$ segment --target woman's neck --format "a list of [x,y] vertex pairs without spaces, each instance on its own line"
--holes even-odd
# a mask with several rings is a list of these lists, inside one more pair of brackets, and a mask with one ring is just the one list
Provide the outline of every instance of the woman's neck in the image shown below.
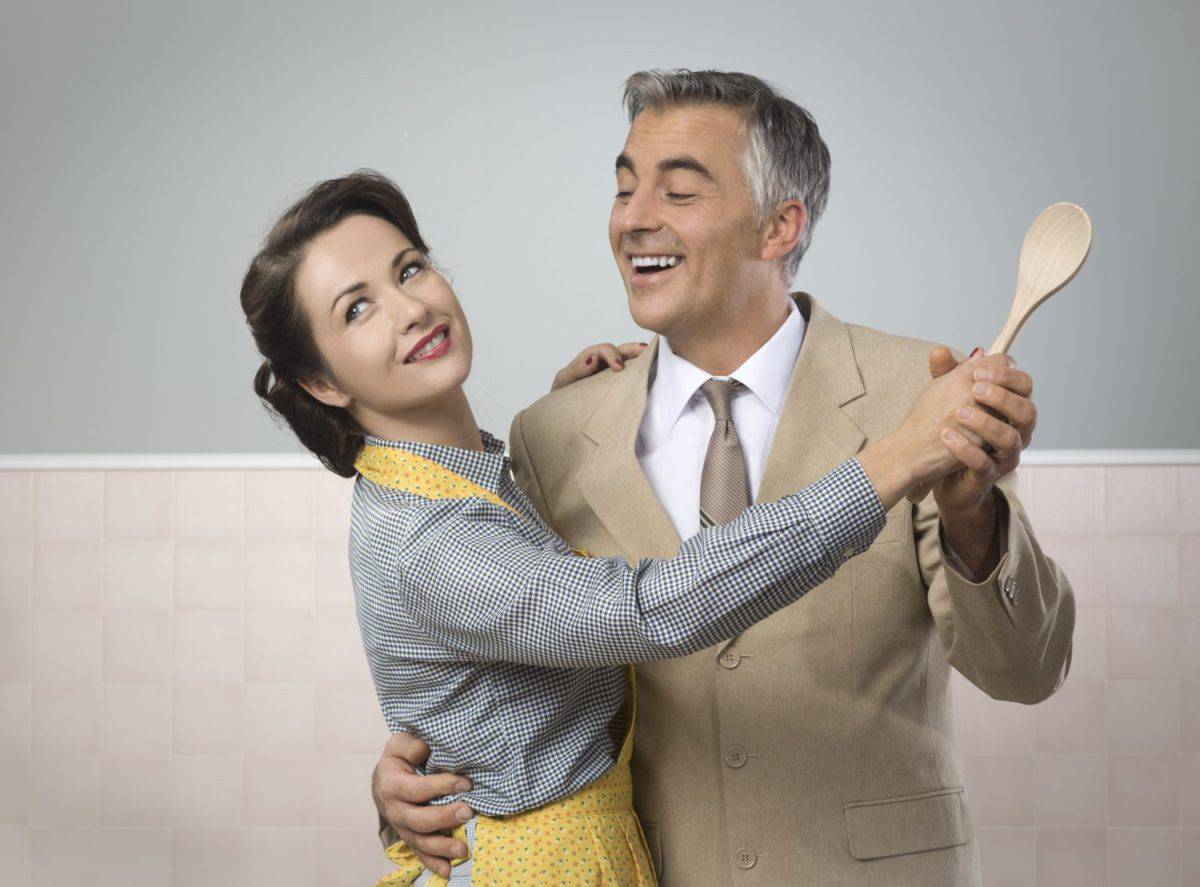
[[376,413],[358,418],[361,425],[372,435],[386,439],[408,441],[482,451],[484,446],[476,420],[461,386],[434,401],[397,416]]

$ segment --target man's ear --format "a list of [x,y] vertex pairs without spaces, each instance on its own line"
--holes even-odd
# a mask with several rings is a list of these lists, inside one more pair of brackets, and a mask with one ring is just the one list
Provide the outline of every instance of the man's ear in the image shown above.
[[807,224],[807,212],[803,203],[797,199],[789,199],[780,204],[766,223],[763,234],[764,238],[761,256],[764,260],[779,259],[790,253],[800,240]]
[[331,406],[344,408],[348,406],[352,399],[349,395],[343,393],[323,376],[315,376],[307,379],[299,380],[300,386],[321,403]]

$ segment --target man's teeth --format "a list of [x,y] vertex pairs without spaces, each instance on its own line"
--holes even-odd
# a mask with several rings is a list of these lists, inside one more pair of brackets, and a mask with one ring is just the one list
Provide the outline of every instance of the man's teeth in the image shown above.
[[632,264],[634,268],[655,267],[675,267],[681,259],[681,257],[675,256],[636,256],[632,258]]
[[439,345],[443,342],[446,337],[446,331],[440,332],[424,346],[421,350],[417,352],[409,358],[410,361],[418,359],[430,353]]

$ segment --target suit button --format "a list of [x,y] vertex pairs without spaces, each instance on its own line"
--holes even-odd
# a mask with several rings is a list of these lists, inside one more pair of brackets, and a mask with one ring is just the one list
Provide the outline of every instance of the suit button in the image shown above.
[[1007,576],[1003,584],[1003,590],[1005,595],[1012,605],[1016,606],[1016,598],[1019,593],[1014,576]]
[[735,852],[734,857],[735,864],[740,868],[744,870],[748,870],[756,864],[757,856],[755,852],[747,848],[741,848]]
[[727,669],[734,669],[738,667],[742,658],[735,649],[730,648],[723,652],[719,658],[720,665]]
[[724,756],[724,760],[727,766],[734,769],[744,766],[747,760],[747,754],[745,748],[738,746],[731,746],[726,752]]

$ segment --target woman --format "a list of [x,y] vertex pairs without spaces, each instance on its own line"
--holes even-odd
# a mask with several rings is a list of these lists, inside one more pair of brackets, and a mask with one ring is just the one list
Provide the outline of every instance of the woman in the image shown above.
[[[355,479],[349,548],[358,616],[379,698],[390,729],[420,735],[431,748],[428,768],[465,774],[470,786],[446,801],[465,800],[479,813],[456,832],[471,856],[456,866],[453,883],[570,883],[653,884],[654,876],[632,806],[628,764],[634,707],[628,663],[688,654],[738,634],[832,576],[847,555],[864,552],[884,524],[886,512],[916,484],[932,481],[962,466],[941,435],[958,405],[971,399],[969,371],[955,371],[929,384],[897,431],[837,467],[811,487],[772,503],[756,505],[727,525],[709,527],[685,542],[675,558],[627,564],[622,558],[592,558],[571,549],[546,526],[510,476],[502,442],[477,426],[462,389],[473,358],[471,332],[454,292],[432,263],[408,203],[396,186],[378,174],[363,172],[317,185],[280,217],[246,274],[240,300],[264,362],[254,379],[254,389],[331,471]],[[439,883],[401,843],[388,850],[401,867],[385,883]]]

